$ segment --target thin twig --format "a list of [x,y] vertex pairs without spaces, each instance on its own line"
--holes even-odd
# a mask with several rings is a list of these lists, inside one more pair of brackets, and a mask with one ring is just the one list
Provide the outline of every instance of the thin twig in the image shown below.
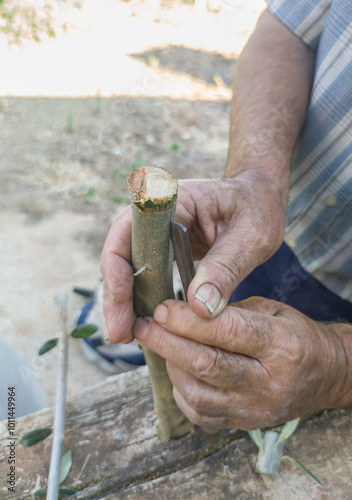
[[48,482],[47,500],[57,500],[59,488],[59,481],[63,444],[64,440],[65,418],[66,397],[67,387],[68,365],[68,346],[69,342],[68,319],[68,294],[60,294],[56,299],[60,313],[61,331],[59,345],[57,388],[56,397],[53,442]]
[[148,269],[146,266],[144,266],[142,267],[132,275],[135,277],[137,276]]

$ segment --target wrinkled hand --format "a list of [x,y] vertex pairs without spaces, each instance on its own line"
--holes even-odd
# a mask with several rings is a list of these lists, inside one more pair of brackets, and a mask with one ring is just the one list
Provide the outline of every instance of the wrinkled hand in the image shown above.
[[[282,242],[285,224],[286,202],[283,195],[275,185],[257,173],[246,171],[231,179],[216,179],[181,181],[178,196],[176,219],[188,228],[194,260],[200,260],[194,278],[188,290],[188,301],[193,311],[199,316],[205,318],[214,317],[221,312],[228,302],[229,296],[242,279],[274,253]],[[133,341],[132,329],[135,318],[132,299],[133,283],[133,272],[130,265],[131,247],[131,207],[127,207],[114,221],[105,244],[101,260],[101,270],[104,280],[104,313],[110,342]]]
[[214,319],[200,319],[186,303],[169,300],[156,308],[153,318],[138,319],[135,325],[134,333],[139,342],[166,359],[169,374],[174,386],[174,396],[179,406],[192,422],[207,429],[234,428],[249,430],[279,424],[324,408],[332,408],[338,406],[346,395],[346,360],[341,338],[332,325],[320,324],[285,304],[257,296],[239,303],[229,305]]

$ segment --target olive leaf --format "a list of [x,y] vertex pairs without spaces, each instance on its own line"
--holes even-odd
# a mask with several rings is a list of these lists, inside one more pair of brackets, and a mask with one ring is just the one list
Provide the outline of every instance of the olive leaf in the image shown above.
[[[78,492],[77,491],[71,488],[60,488],[59,491],[59,495],[64,495],[71,496],[76,494]],[[47,494],[47,488],[40,488],[34,492],[34,496],[36,497],[40,497],[48,495]]]
[[251,438],[257,446],[262,453],[264,454],[264,445],[261,431],[260,429],[256,429],[256,430],[248,432]]
[[[75,338],[86,338],[90,336],[96,332],[100,328],[96,325],[92,324],[82,324],[73,329],[70,335]],[[38,351],[38,355],[42,355],[57,346],[58,342],[59,342],[59,338],[52,338],[45,342]]]
[[[59,484],[62,484],[68,476],[70,469],[72,465],[72,453],[69,449],[62,457],[61,461],[59,481]],[[73,495],[77,492],[71,488],[59,488],[59,494],[66,495]],[[35,497],[45,496],[47,493],[47,488],[39,488],[34,494]]]
[[287,459],[289,460],[301,468],[310,476],[320,485],[325,488],[325,486],[313,473],[297,460],[294,458],[286,455],[281,458],[283,459]]
[[52,428],[41,428],[34,430],[27,433],[23,435],[20,441],[21,444],[26,447],[30,447],[43,440],[51,434],[52,430]]
[[77,492],[77,491],[71,488],[60,488],[59,490],[59,494],[71,496],[76,494]]
[[44,343],[38,352],[38,355],[42,355],[44,354],[55,347],[58,343],[59,339],[57,338],[52,338],[54,339],[50,339]]
[[98,325],[86,323],[88,324],[83,324],[78,326],[71,331],[70,335],[74,338],[85,338],[89,337],[95,333],[99,328]]
[[69,473],[70,469],[72,465],[72,454],[71,450],[69,450],[62,456],[60,469],[59,484],[62,484],[65,480]]
[[296,418],[296,419],[286,422],[282,429],[278,440],[275,445],[276,446],[281,442],[288,439],[288,438],[292,436],[299,424],[300,420],[300,418]]
[[34,492],[34,496],[37,497],[46,496],[47,492],[47,488],[40,488]]

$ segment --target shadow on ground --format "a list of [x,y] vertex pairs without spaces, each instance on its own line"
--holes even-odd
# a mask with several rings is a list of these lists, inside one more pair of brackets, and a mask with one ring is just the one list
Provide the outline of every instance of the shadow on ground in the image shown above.
[[211,53],[200,50],[191,49],[186,47],[172,45],[164,48],[157,48],[136,54],[131,54],[129,56],[142,60],[147,64],[154,65],[174,71],[180,74],[186,74],[196,79],[201,80],[210,85],[216,84],[220,77],[221,81],[226,86],[230,88],[235,64],[235,59],[231,58],[227,58],[220,54],[216,53]]

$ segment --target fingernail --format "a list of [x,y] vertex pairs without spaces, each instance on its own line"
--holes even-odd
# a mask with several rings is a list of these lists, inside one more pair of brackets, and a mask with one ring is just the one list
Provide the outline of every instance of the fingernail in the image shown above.
[[163,304],[161,304],[156,307],[153,317],[159,324],[165,325],[166,323],[168,313],[168,309],[167,305]]
[[104,336],[106,341],[109,342],[109,333],[106,322],[104,325]]
[[146,334],[149,329],[150,320],[147,318],[138,318],[135,323],[133,329],[133,335],[137,338],[143,340]]
[[205,283],[199,287],[194,297],[201,302],[206,306],[212,316],[215,313],[221,301],[222,297],[218,289],[213,285],[209,283]]

